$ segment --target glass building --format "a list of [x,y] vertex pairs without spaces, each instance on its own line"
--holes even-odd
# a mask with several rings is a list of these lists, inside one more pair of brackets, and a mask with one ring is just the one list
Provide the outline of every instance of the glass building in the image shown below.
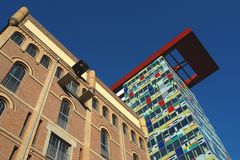
[[[184,32],[177,37],[163,48],[167,50],[161,50],[157,52],[151,57],[130,72],[113,86],[112,89],[129,107],[146,120],[146,126],[149,134],[148,144],[148,148],[151,160],[210,160],[227,160],[231,159],[220,140],[194,95],[189,88],[193,86],[212,73],[218,68],[191,30],[189,30]],[[197,67],[193,65],[195,56],[206,61],[210,67],[206,70],[201,69],[201,65],[207,65],[199,61],[200,65]],[[193,48],[189,50],[188,42],[193,42],[196,41]],[[186,58],[188,52],[197,53],[194,56]],[[196,47],[198,46],[203,48]]]

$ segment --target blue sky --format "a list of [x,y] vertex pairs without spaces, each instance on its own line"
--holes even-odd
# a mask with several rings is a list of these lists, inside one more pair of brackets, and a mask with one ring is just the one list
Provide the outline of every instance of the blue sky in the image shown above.
[[240,98],[240,69],[239,65],[240,55],[240,45],[239,41],[240,33],[240,2],[236,0],[229,1],[219,0],[203,0],[199,1],[185,0],[171,0],[167,1],[159,0],[144,1],[140,0],[123,1],[97,0],[82,1],[76,0],[61,1],[51,0],[32,1],[22,0],[2,0],[0,7],[0,27],[3,28],[7,23],[7,19],[21,6],[27,6],[33,16],[71,51],[80,59],[86,60],[91,67],[96,71],[98,76],[109,86],[145,59],[186,28],[191,27],[195,33],[217,63],[221,69],[200,83],[192,89],[233,160],[240,159],[239,141],[240,129],[240,105],[238,101]]

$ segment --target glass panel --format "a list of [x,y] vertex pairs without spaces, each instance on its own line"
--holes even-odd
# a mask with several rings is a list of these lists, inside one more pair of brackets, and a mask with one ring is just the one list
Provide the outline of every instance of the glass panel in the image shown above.
[[63,70],[59,67],[58,67],[55,74],[55,77],[59,79],[62,77]]
[[46,56],[44,55],[41,60],[40,63],[44,68],[48,69],[50,63],[50,59]]
[[34,45],[30,44],[30,46],[29,44],[26,50],[26,51],[30,56],[35,57],[36,53],[37,53],[37,49]]
[[68,128],[67,127],[68,119],[69,111],[70,109],[69,104],[68,102],[64,100],[62,103],[59,114],[58,121],[58,125],[62,127],[64,129]]
[[11,37],[10,39],[16,44],[19,45],[21,45],[23,41],[23,37],[19,34],[21,33],[14,33]]
[[98,100],[95,98],[93,98],[92,103],[92,107],[96,110],[98,110]]
[[17,89],[19,85],[25,74],[25,70],[24,66],[23,66],[20,64],[14,64],[14,66],[12,67],[10,71],[5,78],[2,83],[5,87],[13,92],[15,92]]
[[73,94],[76,94],[77,92],[77,90],[78,86],[76,82],[72,81],[68,84],[67,85],[66,87],[68,90],[69,91]]
[[108,138],[107,134],[105,130],[102,130],[101,135],[101,154],[104,158],[109,159],[108,144]]
[[54,134],[52,134],[49,142],[47,153],[47,157],[53,160],[69,160],[70,158],[69,153],[68,155],[69,149],[71,146],[66,142]]

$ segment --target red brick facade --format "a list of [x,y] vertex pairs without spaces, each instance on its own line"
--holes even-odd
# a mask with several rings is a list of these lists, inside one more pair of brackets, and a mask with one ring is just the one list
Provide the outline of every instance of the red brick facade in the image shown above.
[[[143,130],[135,125],[113,105],[100,93],[96,91],[94,96],[98,101],[98,109],[88,108],[81,104],[77,98],[67,92],[58,84],[58,80],[54,75],[57,67],[61,67],[64,71],[63,75],[73,71],[71,68],[63,59],[58,60],[58,56],[41,41],[31,33],[21,23],[15,26],[9,26],[0,34],[0,82],[2,82],[14,64],[19,63],[24,66],[26,73],[16,91],[12,92],[1,83],[0,86],[0,99],[4,100],[5,104],[5,108],[0,116],[0,159],[3,160],[11,158],[16,159],[23,155],[19,155],[24,141],[28,142],[28,136],[33,133],[30,147],[26,152],[30,160],[39,160],[47,158],[47,151],[51,134],[53,133],[71,145],[68,152],[69,159],[76,160],[88,159],[93,160],[99,160],[103,159],[101,155],[101,130],[105,129],[108,134],[109,159],[114,160],[132,160],[133,153],[137,154],[141,160],[148,159],[146,141]],[[58,124],[59,114],[61,106],[62,100],[67,100],[70,105],[70,109],[66,129],[61,128]],[[23,38],[23,42],[19,45],[15,44],[10,38],[16,31],[22,34]],[[38,48],[35,57],[31,57],[26,51],[27,46],[32,43]],[[75,80],[79,83],[77,95],[81,96],[82,92],[82,88],[89,88],[88,84],[80,78]],[[48,69],[45,68],[39,63],[43,55],[47,55],[51,60]],[[45,29],[38,24],[30,15],[27,15],[23,21],[30,20],[45,33]],[[102,114],[102,106],[108,107],[108,120]],[[122,131],[122,123],[127,123],[128,129],[128,134],[124,135]],[[131,129],[136,133],[136,144],[131,139]],[[112,116],[114,113],[117,118],[117,127],[112,124]],[[60,48],[64,47],[50,35],[48,35]],[[144,147],[140,148],[139,138],[143,139]],[[32,130],[31,125],[36,126],[36,130]],[[43,106],[42,111],[38,106]],[[90,132],[86,132],[85,129],[89,129]],[[37,121],[33,120],[39,116]],[[93,101],[89,100],[88,105]],[[74,57],[70,52],[70,57]],[[86,136],[90,138],[88,142]],[[46,85],[50,85],[48,88]]]

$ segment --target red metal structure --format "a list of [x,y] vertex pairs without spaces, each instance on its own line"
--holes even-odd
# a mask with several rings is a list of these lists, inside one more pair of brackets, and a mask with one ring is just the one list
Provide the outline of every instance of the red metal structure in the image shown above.
[[193,32],[190,28],[187,28],[181,33],[152,55],[128,73],[118,81],[114,84],[113,84],[111,88],[113,91],[117,89],[124,83],[143,69],[157,58],[160,56],[164,56],[165,57],[170,54],[173,50],[177,50],[181,55],[184,59],[184,62],[177,62],[177,65],[172,66],[172,68],[176,71],[184,67],[183,66],[182,64],[188,64],[192,69],[195,73],[192,75],[187,78],[189,79],[185,79],[180,75],[179,75],[185,82],[188,87],[192,87],[205,78],[217,70],[218,70],[218,66],[210,56],[207,51]]

